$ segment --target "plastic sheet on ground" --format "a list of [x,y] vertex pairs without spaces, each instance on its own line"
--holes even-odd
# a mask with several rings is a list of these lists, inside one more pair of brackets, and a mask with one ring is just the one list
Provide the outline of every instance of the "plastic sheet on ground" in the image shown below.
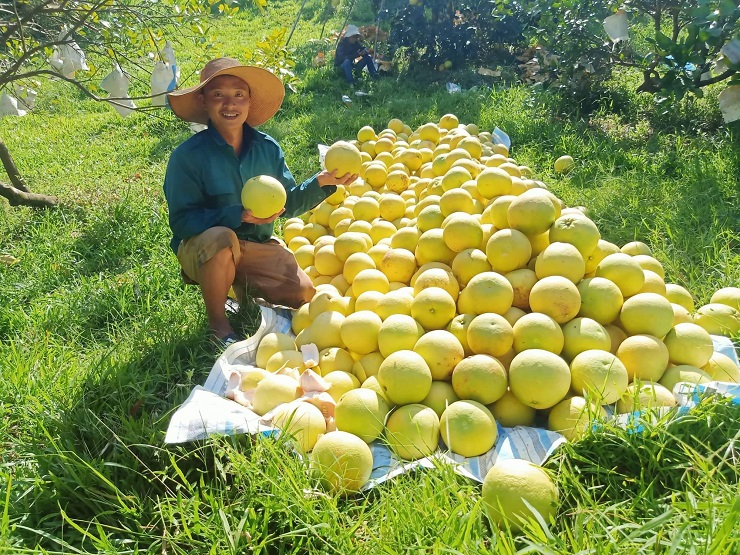
[[[280,431],[264,423],[259,415],[237,403],[224,397],[232,364],[254,366],[259,341],[268,333],[276,332],[292,334],[291,325],[292,311],[285,308],[261,306],[261,323],[255,334],[228,347],[216,361],[204,385],[195,387],[187,399],[172,416],[164,441],[169,445],[204,439],[214,435],[260,434],[273,435]],[[498,425],[499,436],[493,449],[479,457],[467,458],[444,451],[444,446],[430,457],[411,462],[398,460],[383,442],[375,441],[370,445],[374,461],[373,470],[370,480],[363,489],[369,489],[387,480],[416,468],[433,468],[441,464],[452,464],[459,473],[481,483],[488,470],[496,461],[516,458],[528,460],[539,465],[543,464],[560,445],[567,441],[561,434],[540,428],[528,427],[506,428]],[[731,396],[740,404],[740,385],[712,382],[686,388],[677,396],[683,411],[695,406],[701,396],[707,394],[718,394]],[[732,343],[724,337],[713,336],[716,351],[724,353],[737,363],[738,359]],[[626,423],[637,415],[622,415]]]

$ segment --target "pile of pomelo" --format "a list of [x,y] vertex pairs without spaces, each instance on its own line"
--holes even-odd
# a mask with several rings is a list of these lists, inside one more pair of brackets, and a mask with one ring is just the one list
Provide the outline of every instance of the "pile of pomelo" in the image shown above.
[[[620,247],[603,239],[583,208],[568,208],[488,133],[449,114],[413,130],[396,118],[378,133],[370,127],[360,129],[355,140],[335,143],[326,154],[326,169],[361,175],[353,184],[339,189],[308,214],[285,221],[283,239],[318,289],[313,299],[294,313],[292,324],[296,337],[270,333],[259,346],[257,365],[271,373],[287,366],[305,370],[301,347],[314,343],[320,353],[317,368],[336,406],[333,431],[318,438],[315,460],[339,461],[343,441],[333,441],[333,452],[327,439],[349,439],[359,461],[369,454],[358,446],[382,438],[400,458],[411,460],[433,453],[441,441],[450,451],[469,458],[490,451],[497,439],[497,422],[506,427],[539,425],[560,432],[571,441],[583,435],[592,420],[606,415],[601,405],[614,405],[617,413],[676,404],[672,391],[677,382],[740,381],[740,370],[730,358],[715,352],[710,334],[740,334],[740,288],[718,290],[709,304],[696,309],[691,293],[678,284],[666,283],[664,269],[645,243],[633,242]],[[257,412],[265,412],[297,395],[295,385],[288,383]],[[352,477],[350,489],[363,480]]]

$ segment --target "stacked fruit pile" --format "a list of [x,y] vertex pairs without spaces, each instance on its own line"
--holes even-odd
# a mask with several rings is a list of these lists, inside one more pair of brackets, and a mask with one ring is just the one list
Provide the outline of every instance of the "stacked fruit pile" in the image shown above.
[[[591,420],[605,415],[601,405],[615,405],[617,413],[676,404],[671,390],[679,382],[740,381],[740,370],[730,358],[715,352],[710,334],[740,334],[740,288],[720,289],[708,304],[695,310],[693,296],[682,286],[665,282],[664,268],[643,242],[633,242],[620,247],[603,239],[582,208],[568,208],[489,134],[448,114],[437,123],[426,123],[414,131],[395,118],[378,134],[368,126],[359,130],[356,141],[335,143],[326,154],[326,169],[360,174],[358,181],[339,189],[308,214],[285,221],[282,237],[318,288],[315,297],[293,314],[294,337],[269,333],[258,347],[257,364],[265,373],[242,384],[261,415],[303,394],[295,374],[316,373],[312,388],[324,394],[313,419],[291,412],[292,421],[283,423],[298,434],[322,412],[329,426],[366,444],[381,436],[403,460],[427,456],[437,448],[440,437],[449,450],[467,457],[479,456],[495,446],[498,422],[505,427],[543,425],[573,441],[589,429]],[[302,447],[323,454],[322,442],[336,436],[320,427]],[[318,348],[316,360],[307,366],[300,348],[312,344]],[[277,395],[275,381],[283,382]]]

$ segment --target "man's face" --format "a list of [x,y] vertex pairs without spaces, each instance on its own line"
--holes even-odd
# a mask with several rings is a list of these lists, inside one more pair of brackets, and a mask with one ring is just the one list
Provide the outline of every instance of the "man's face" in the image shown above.
[[239,128],[245,123],[249,113],[250,98],[249,87],[242,79],[231,75],[223,75],[217,77],[208,83],[202,91],[201,98],[209,118],[218,129],[226,129]]
[[354,44],[354,43],[358,43],[360,38],[360,35],[354,35],[350,37],[349,38],[350,42]]

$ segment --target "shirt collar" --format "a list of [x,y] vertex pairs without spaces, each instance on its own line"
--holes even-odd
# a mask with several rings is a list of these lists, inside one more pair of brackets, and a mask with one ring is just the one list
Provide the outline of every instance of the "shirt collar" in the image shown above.
[[[209,135],[218,146],[229,146],[225,139],[219,133],[215,126],[212,126],[209,119],[207,131]],[[246,152],[253,141],[256,134],[255,130],[252,127],[245,123],[243,126],[244,132],[244,147],[241,152]]]

